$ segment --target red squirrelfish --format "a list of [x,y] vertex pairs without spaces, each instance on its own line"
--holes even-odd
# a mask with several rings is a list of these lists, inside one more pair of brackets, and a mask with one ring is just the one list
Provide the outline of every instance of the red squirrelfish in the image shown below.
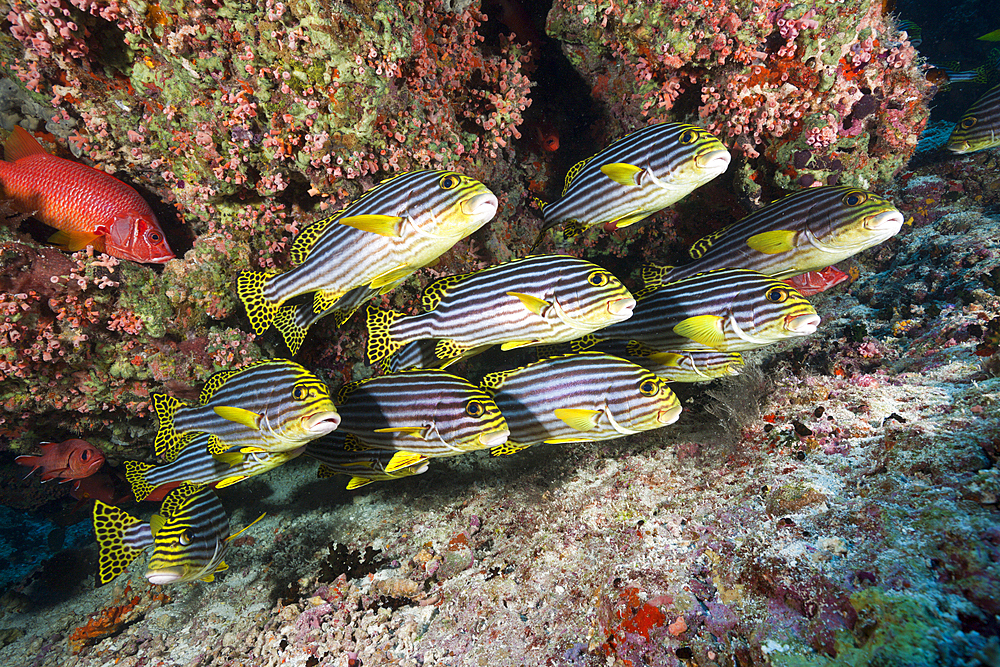
[[19,455],[14,461],[19,464],[32,467],[28,477],[38,468],[42,468],[42,481],[46,482],[55,479],[60,479],[62,483],[72,480],[77,480],[74,485],[74,491],[80,487],[80,480],[93,474],[104,464],[105,458],[101,451],[86,441],[79,439],[70,439],[60,443],[41,443],[42,455]]
[[4,145],[4,160],[0,160],[0,197],[10,200],[16,210],[31,215],[46,224],[60,230],[49,240],[70,250],[78,250],[89,245],[112,256],[143,263],[164,263],[175,257],[153,212],[146,202],[133,188],[104,172],[85,165],[48,154],[36,140],[23,128],[16,126]]
[[793,286],[804,296],[810,296],[824,291],[834,286],[850,279],[849,275],[832,266],[816,271],[810,271],[790,278],[784,281]]

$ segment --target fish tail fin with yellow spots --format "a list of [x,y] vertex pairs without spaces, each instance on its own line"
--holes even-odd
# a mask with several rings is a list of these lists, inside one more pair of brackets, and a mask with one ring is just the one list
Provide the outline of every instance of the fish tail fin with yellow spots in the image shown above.
[[158,419],[158,427],[154,442],[154,453],[158,456],[162,456],[172,461],[189,440],[178,434],[174,426],[174,417],[178,409],[185,406],[183,402],[166,394],[156,393],[153,397],[154,410]]
[[136,501],[141,501],[147,498],[155,489],[154,485],[147,480],[147,473],[155,467],[154,465],[136,461],[125,461],[126,479],[130,485]]
[[241,272],[237,280],[237,294],[244,306],[255,334],[261,336],[273,323],[280,304],[275,304],[264,297],[264,289],[268,281],[277,274],[273,272],[255,271],[248,270]]
[[380,310],[369,304],[367,311],[366,325],[368,334],[366,350],[366,355],[369,365],[375,365],[382,359],[391,355],[401,348],[404,344],[393,339],[390,330],[392,324],[403,316],[401,313]]
[[302,344],[309,329],[309,325],[300,325],[296,320],[296,314],[299,307],[292,305],[284,305],[278,308],[273,320],[273,324],[281,334],[286,345],[293,356],[295,355]]
[[668,277],[675,267],[667,265],[667,266],[650,263],[642,267],[640,275],[643,285],[641,289],[633,294],[637,299],[655,291],[668,281]]
[[96,537],[99,547],[99,565],[96,577],[98,585],[104,585],[125,571],[151,541],[137,536],[126,543],[126,533],[135,531],[142,521],[115,507],[96,499],[93,511],[93,521]]

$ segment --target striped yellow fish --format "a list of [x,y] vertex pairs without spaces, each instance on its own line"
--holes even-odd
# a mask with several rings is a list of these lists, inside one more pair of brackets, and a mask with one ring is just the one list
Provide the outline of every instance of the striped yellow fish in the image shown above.
[[647,265],[643,269],[644,291],[656,288],[663,284],[717,268],[734,268],[749,269],[783,279],[827,267],[883,242],[898,233],[903,223],[903,216],[889,201],[880,196],[857,188],[841,186],[828,186],[804,189],[787,196],[696,242],[689,250],[692,261],[680,266]]
[[635,341],[657,351],[712,349],[725,352],[737,352],[755,349],[789,337],[803,336],[813,333],[821,321],[812,305],[792,287],[777,279],[754,271],[742,269],[718,269],[662,285],[639,299],[631,319],[570,343],[570,349],[575,352],[590,349],[600,340],[616,340]]
[[1000,84],[990,89],[972,105],[957,124],[950,137],[947,144],[948,149],[956,153],[963,154],[1000,146]]
[[300,365],[290,361],[277,359],[257,362],[241,368],[222,371],[211,376],[202,389],[198,405],[190,405],[164,394],[154,394],[153,401],[159,424],[154,444],[155,453],[173,461],[199,430],[210,435],[209,454],[219,455],[234,451],[242,453],[259,452],[278,453],[298,449],[308,442],[337,428],[340,420],[325,384],[315,375]]
[[[418,269],[429,264],[463,238],[480,228],[496,214],[498,204],[496,196],[480,182],[451,171],[427,170],[401,174],[384,181],[338,213],[308,225],[295,237],[289,256],[295,268],[283,273],[243,271],[237,280],[237,292],[246,309],[254,332],[259,335],[276,323],[291,351],[298,351],[309,324],[325,314],[337,312],[341,322],[371,295],[390,290]],[[280,310],[290,298],[312,293],[311,314],[297,315],[294,304]],[[356,289],[348,303],[341,302],[346,294]]]
[[351,477],[346,489],[351,490],[365,486],[375,481],[387,481],[424,473],[428,468],[428,457],[410,452],[380,449],[362,442],[357,436],[341,431],[337,431],[311,442],[305,448],[305,454],[321,462],[318,474],[319,478],[327,478],[339,475],[347,475]]
[[652,372],[628,361],[601,352],[587,352],[548,358],[513,370],[490,373],[482,379],[480,386],[491,393],[507,420],[511,432],[507,442],[490,449],[493,456],[511,454],[539,443],[558,444],[612,439],[669,425],[679,418],[681,407],[676,395]]
[[561,198],[543,206],[544,223],[535,246],[547,230],[562,225],[565,236],[573,236],[594,225],[602,225],[609,231],[636,223],[679,200],[692,191],[726,171],[731,159],[729,152],[718,139],[702,128],[680,123],[663,123],[649,126],[625,136],[591,157],[575,165],[567,174]]
[[215,574],[228,568],[223,559],[228,549],[230,537],[228,516],[214,492],[206,486],[185,484],[170,492],[149,522],[144,522],[115,507],[96,500],[93,512],[93,522],[99,549],[98,585],[106,584],[121,573],[147,548],[153,549],[145,576],[150,583],[159,585],[199,580],[211,582]]
[[651,371],[667,382],[690,383],[708,381],[721,377],[729,377],[741,374],[744,365],[743,356],[736,352],[723,352],[713,349],[691,350],[672,350],[660,351],[631,340],[605,340],[597,343],[590,350],[607,353],[639,365]]
[[395,352],[408,342],[431,338],[439,339],[433,354],[445,365],[490,345],[500,344],[504,350],[570,340],[629,317],[635,304],[633,297],[617,278],[605,269],[585,260],[564,255],[535,255],[470,273],[442,278],[427,286],[422,299],[424,314],[409,316],[390,311],[379,311],[369,306],[367,357],[371,365]]
[[213,440],[213,435],[197,432],[186,445],[166,461],[165,465],[154,465],[137,461],[125,461],[126,477],[137,501],[144,500],[160,487],[189,483],[207,485],[217,489],[223,488],[268,471],[299,456],[304,451],[304,447],[276,453],[266,452],[230,452],[213,456],[207,451]]
[[355,435],[362,443],[381,449],[403,451],[429,458],[455,455],[503,444],[508,436],[507,425],[497,405],[489,395],[463,378],[435,369],[415,369],[345,384],[338,392],[336,399],[338,410],[343,419],[340,430]]

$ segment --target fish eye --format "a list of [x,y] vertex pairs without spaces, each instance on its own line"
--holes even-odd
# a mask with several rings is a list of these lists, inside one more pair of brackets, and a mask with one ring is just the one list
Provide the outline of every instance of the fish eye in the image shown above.
[[969,129],[973,127],[977,122],[976,118],[972,116],[967,117],[962,119],[959,126],[963,129]]
[[679,143],[683,145],[688,145],[694,143],[698,137],[698,133],[696,129],[690,128],[683,131],[680,135],[678,139]]
[[604,287],[609,281],[609,277],[606,273],[595,271],[590,274],[587,280],[590,285],[596,287]]
[[191,543],[191,539],[189,536],[187,531],[183,531],[179,536],[179,540],[180,544],[186,546]]
[[88,450],[83,450],[80,454],[80,456],[81,460],[86,461],[90,458],[90,451]]
[[466,405],[465,410],[470,417],[477,418],[482,416],[486,410],[484,405],[479,401],[474,399],[469,401]]
[[787,300],[789,296],[789,291],[785,288],[779,287],[775,287],[768,290],[765,295],[765,298],[772,303],[781,303]]
[[453,174],[446,174],[440,179],[439,184],[440,187],[445,190],[449,190],[454,188],[460,183],[460,179],[457,175]]
[[857,192],[851,192],[844,196],[843,201],[846,205],[851,206],[855,206],[859,205],[867,200],[867,196],[865,193]]
[[150,232],[148,236],[149,240],[157,244],[160,240],[161,242],[161,237],[158,233],[154,232]]
[[658,391],[658,387],[656,383],[652,380],[646,380],[641,383],[639,387],[640,393],[646,396],[651,396],[655,395]]
[[292,399],[299,401],[303,400],[307,397],[308,391],[304,386],[294,386],[292,390]]

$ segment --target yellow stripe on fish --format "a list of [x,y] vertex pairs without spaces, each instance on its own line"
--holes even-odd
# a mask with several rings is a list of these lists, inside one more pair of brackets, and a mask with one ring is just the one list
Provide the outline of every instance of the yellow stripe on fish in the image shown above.
[[663,380],[650,371],[626,360],[600,352],[585,352],[548,358],[513,370],[490,373],[482,379],[480,386],[491,393],[506,418],[510,432],[507,442],[491,449],[492,456],[510,454],[540,443],[558,444],[610,439],[658,428],[676,422],[681,412],[680,402]]
[[206,486],[185,484],[170,492],[149,522],[144,522],[117,508],[96,500],[93,512],[94,528],[99,547],[98,585],[106,584],[121,573],[146,549],[153,548],[145,577],[152,583],[157,585],[199,580],[212,581],[215,573],[228,568],[223,559],[228,548],[229,532],[229,518],[214,492]]
[[[274,323],[284,303],[299,295],[312,294],[312,322],[325,314],[347,308],[340,301],[353,289],[364,287],[366,296],[391,289],[418,269],[429,264],[459,241],[484,225],[496,214],[497,197],[480,182],[452,171],[427,170],[406,173],[387,179],[336,214],[309,224],[297,235],[290,251],[290,260],[297,266],[286,272],[243,271],[237,280],[237,292],[246,309],[254,332],[260,335]],[[297,350],[311,322],[288,311],[279,320],[281,332],[293,353]]]
[[636,301],[618,279],[605,269],[585,260],[564,255],[537,255],[516,260],[471,273],[442,278],[426,287],[422,300],[424,314],[408,316],[392,311],[380,311],[369,306],[367,357],[370,364],[374,364],[411,342],[426,339],[438,339],[433,355],[445,365],[491,345],[501,344],[503,350],[566,341],[628,318]]
[[960,120],[954,129],[947,143],[948,149],[956,153],[963,154],[1000,146],[1000,84],[990,89],[972,105]]
[[561,198],[543,207],[544,223],[539,235],[539,241],[546,230],[563,225],[565,236],[573,236],[594,225],[603,225],[610,230],[631,225],[674,203],[695,189],[726,171],[731,159],[729,152],[717,138],[702,128],[680,123],[663,123],[649,126],[625,136],[591,157],[575,165],[567,174]]
[[338,392],[336,400],[339,414],[344,418],[339,430],[354,435],[365,444],[382,449],[406,451],[426,457],[450,456],[498,445],[506,440],[508,432],[504,418],[496,404],[489,395],[463,378],[435,369],[415,369],[346,384]]
[[326,386],[319,378],[299,364],[281,359],[257,362],[244,367],[220,372],[210,377],[203,388],[197,405],[189,405],[165,394],[154,394],[153,403],[160,424],[154,442],[155,453],[172,461],[189,442],[195,432],[203,432],[211,435],[208,452],[214,456],[237,450],[242,453],[259,452],[279,453],[296,449],[336,428],[340,420]]
[[728,226],[697,241],[690,249],[691,262],[678,266],[646,265],[642,271],[644,287],[637,297],[666,283],[718,268],[749,269],[784,279],[829,266],[879,244],[898,233],[903,223],[903,216],[889,201],[880,196],[857,188],[841,186],[826,186],[800,190],[774,202]]
[[784,282],[756,271],[741,269],[717,269],[665,284],[639,298],[632,317],[628,320],[572,342],[568,346],[571,351],[591,350],[600,340],[636,341],[656,351],[713,349],[724,352],[738,352],[755,349],[786,338],[808,335],[816,330],[820,319],[812,305],[796,290]]

